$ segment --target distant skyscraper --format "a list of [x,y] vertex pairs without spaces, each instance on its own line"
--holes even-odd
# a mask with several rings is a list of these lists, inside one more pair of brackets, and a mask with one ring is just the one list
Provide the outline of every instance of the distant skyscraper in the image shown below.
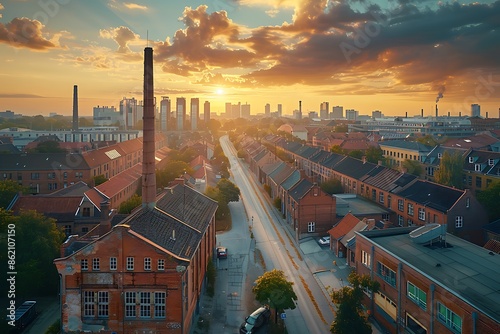
[[225,114],[226,116],[224,117],[230,118],[232,115],[232,104],[230,102],[226,102],[225,105]]
[[241,117],[244,118],[250,118],[250,104],[246,103],[242,105],[241,106]]
[[376,111],[372,111],[372,117],[373,119],[377,118],[381,118],[383,116],[381,111],[375,110]]
[[342,119],[344,117],[343,114],[343,107],[341,106],[336,106],[332,108],[332,118],[335,119]]
[[186,99],[182,97],[176,99],[176,110],[177,126],[177,130],[182,131],[184,130],[184,125],[186,117]]
[[295,119],[300,119],[298,120],[302,119],[302,101],[299,101],[299,108],[296,112],[295,117]]
[[192,98],[191,101],[191,108],[190,112],[191,122],[191,129],[192,131],[196,131],[198,129],[199,109],[199,98]]
[[119,124],[121,120],[120,114],[113,105],[110,107],[106,106],[98,106],[93,108],[93,124],[96,126],[109,126],[114,125],[118,122]]
[[235,119],[241,117],[241,104],[239,101],[238,104],[235,104],[231,106],[231,117]]
[[205,101],[204,106],[204,119],[205,127],[208,127],[210,120],[210,103],[209,101]]
[[474,117],[480,117],[480,105],[478,104],[471,104],[471,116]]
[[[119,112],[122,117],[125,129],[128,129],[134,127],[137,120],[137,109],[138,101],[134,98],[128,98],[124,97],[120,102]],[[141,113],[141,119],[142,117],[142,111]]]
[[265,106],[265,115],[266,117],[270,117],[271,110],[271,106],[268,102]]
[[278,111],[277,109],[278,117],[282,117],[282,104],[278,104],[277,107]]
[[323,119],[328,119],[329,117],[329,102],[324,102],[320,104],[320,118]]
[[349,120],[356,120],[358,117],[359,112],[353,109],[350,109],[346,110],[346,119]]
[[169,97],[167,96],[162,96],[162,99],[160,103],[160,127],[162,132],[166,132],[168,129],[170,121],[171,113],[171,101]]

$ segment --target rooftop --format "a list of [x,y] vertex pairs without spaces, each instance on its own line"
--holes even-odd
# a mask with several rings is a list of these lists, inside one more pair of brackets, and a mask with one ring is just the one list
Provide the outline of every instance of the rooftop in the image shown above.
[[353,215],[358,216],[379,215],[389,213],[389,211],[370,201],[364,198],[357,196],[353,194],[336,194],[336,212],[337,216],[342,217],[346,216],[348,213],[352,213]]
[[485,314],[500,322],[500,289],[500,256],[492,253],[486,249],[449,234],[446,235],[446,241],[450,247],[442,248],[425,246],[413,242],[408,233],[416,228],[398,228],[361,232],[357,233],[363,238],[367,238],[374,244],[408,266],[413,268],[431,279],[446,290],[472,305]]

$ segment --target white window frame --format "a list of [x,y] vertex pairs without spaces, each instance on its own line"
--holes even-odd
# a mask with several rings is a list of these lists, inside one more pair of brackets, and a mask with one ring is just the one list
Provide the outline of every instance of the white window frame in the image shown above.
[[[421,308],[425,311],[427,308],[427,293],[409,281],[407,281],[407,297],[414,302]],[[424,295],[424,299],[422,299],[422,294]]]
[[413,216],[414,214],[414,207],[412,203],[408,203],[407,211],[408,215],[409,215]]
[[163,259],[158,259],[157,264],[157,269],[160,271],[164,271],[165,269],[165,260]]
[[307,229],[308,233],[316,232],[315,231],[315,222],[308,222],[307,225]]
[[[463,322],[462,318],[448,308],[443,304],[439,302],[437,304],[437,309],[436,316],[438,320],[451,330],[456,333],[462,333],[462,326]],[[457,317],[460,321],[460,326],[458,326],[454,323]]]
[[140,300],[140,318],[151,318],[151,293],[149,292],[139,292]]
[[425,209],[423,208],[419,208],[418,211],[418,219],[424,221],[425,221],[425,214],[426,216]]
[[81,270],[84,271],[88,271],[88,260],[86,259],[81,259]]
[[85,290],[83,296],[83,304],[84,312],[83,316],[86,317],[95,317],[95,292],[93,291],[89,291]]
[[404,211],[404,201],[402,199],[398,199],[398,210],[400,211]]
[[144,270],[147,271],[151,271],[151,258],[147,257],[145,258],[144,259]]
[[126,260],[126,266],[127,270],[134,270],[134,257],[127,257]]
[[372,266],[371,265],[371,254],[363,250],[362,250],[361,254],[362,260],[362,264],[368,267]]
[[92,261],[92,270],[95,271],[99,271],[100,269],[100,259],[98,258],[93,258]]
[[110,270],[117,270],[117,258],[115,257],[110,257]]
[[476,172],[480,172],[481,170],[481,165],[479,164],[475,164],[475,170]]
[[135,318],[136,316],[136,292],[134,291],[126,291],[125,294],[125,318]]
[[456,216],[455,219],[455,228],[462,228],[463,226],[463,216]]
[[166,292],[160,291],[162,292],[154,292],[154,318],[157,319],[162,319],[166,318]]
[[108,291],[99,291],[98,294],[98,315],[96,315],[100,318],[108,318],[109,316],[109,295]]
[[404,217],[402,215],[398,215],[398,226],[404,226]]

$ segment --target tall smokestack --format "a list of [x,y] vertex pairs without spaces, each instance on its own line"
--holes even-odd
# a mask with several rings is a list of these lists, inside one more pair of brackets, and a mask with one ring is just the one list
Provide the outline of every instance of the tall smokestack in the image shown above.
[[73,116],[72,129],[73,131],[77,131],[78,129],[78,86],[76,85],[74,85],[73,102]]
[[424,114],[424,110],[422,107],[421,112],[421,116],[423,119]]
[[487,116],[484,118],[488,119],[488,112],[487,111],[485,115]]
[[460,111],[459,113],[459,117],[461,117],[462,116]]
[[438,106],[436,102],[435,111],[435,115],[437,119],[438,116]]
[[156,201],[155,159],[155,144],[154,140],[155,134],[155,122],[154,99],[153,74],[153,49],[147,46],[144,50],[144,77],[143,100],[143,153],[142,198],[142,207],[151,209],[155,207]]

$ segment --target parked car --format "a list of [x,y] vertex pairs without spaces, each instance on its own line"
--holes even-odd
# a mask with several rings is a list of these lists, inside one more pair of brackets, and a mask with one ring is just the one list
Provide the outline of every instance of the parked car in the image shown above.
[[218,247],[217,248],[217,258],[227,258],[227,248],[225,247],[220,246]]
[[330,244],[330,236],[325,236],[321,238],[318,241],[319,245],[322,246],[329,246]]
[[240,327],[240,334],[247,334],[256,333],[257,330],[263,326],[268,323],[271,313],[268,306],[263,306],[254,311],[250,316],[247,316],[245,320]]

